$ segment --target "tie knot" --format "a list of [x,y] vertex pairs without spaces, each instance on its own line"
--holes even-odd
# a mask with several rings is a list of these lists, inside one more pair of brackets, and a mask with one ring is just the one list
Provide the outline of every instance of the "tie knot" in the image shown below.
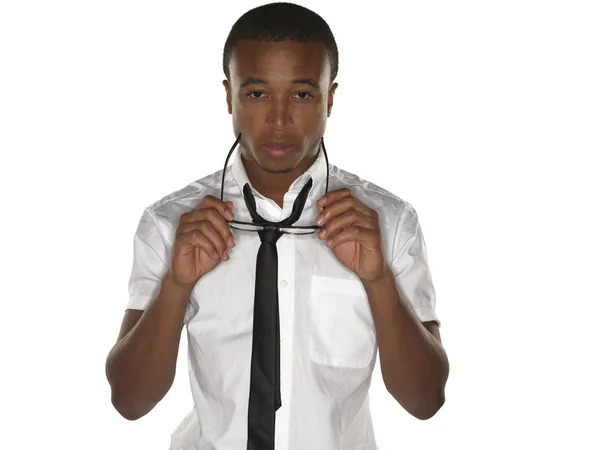
[[[304,208],[309,192],[312,186],[312,177],[308,181],[304,186],[294,202],[291,215],[286,219],[275,224],[285,227],[293,225],[294,223],[298,221]],[[273,222],[267,221],[258,214],[256,206],[256,202],[253,195],[252,195],[249,183],[244,184],[243,193],[246,205],[254,223],[268,223],[273,224]],[[277,238],[268,238],[274,240],[271,242],[276,242],[279,237],[278,235]],[[267,242],[263,236],[261,235],[262,242]],[[272,236],[272,233],[268,233],[269,236]]]
[[272,244],[276,243],[283,233],[281,231],[274,229],[272,229],[268,228],[270,229],[265,229],[261,230],[258,232],[262,243],[271,244]]

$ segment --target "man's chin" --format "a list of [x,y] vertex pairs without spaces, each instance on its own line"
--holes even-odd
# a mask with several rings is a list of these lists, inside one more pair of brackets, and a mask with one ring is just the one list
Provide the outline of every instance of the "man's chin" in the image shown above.
[[307,156],[300,147],[296,147],[289,155],[277,157],[270,156],[267,152],[263,150],[261,146],[258,146],[251,149],[245,150],[242,154],[246,159],[260,167],[265,172],[276,174],[285,174],[290,173],[298,169],[298,166],[302,164],[304,160]]
[[298,163],[295,158],[289,157],[283,157],[279,158],[269,157],[269,155],[263,153],[258,155],[252,153],[252,157],[261,168],[265,171],[271,173],[290,173],[297,167]]
[[284,174],[282,173],[289,173],[293,171],[295,169],[291,167],[289,168],[272,168],[261,166],[266,172],[277,174],[276,173]]

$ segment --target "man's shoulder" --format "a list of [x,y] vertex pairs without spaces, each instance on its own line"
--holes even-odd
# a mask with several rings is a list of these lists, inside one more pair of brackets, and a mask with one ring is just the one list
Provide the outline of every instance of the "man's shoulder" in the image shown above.
[[406,200],[397,194],[359,175],[338,167],[332,166],[332,174],[335,181],[329,188],[331,190],[347,187],[351,190],[353,195],[366,205],[373,209],[377,210],[380,215],[383,214],[391,217],[395,215],[404,214],[416,215],[416,212],[411,204]]
[[219,196],[222,177],[222,169],[191,182],[180,188],[166,195],[147,206],[146,210],[155,217],[168,222],[177,222],[181,214],[190,211],[197,206],[200,201],[207,195]]

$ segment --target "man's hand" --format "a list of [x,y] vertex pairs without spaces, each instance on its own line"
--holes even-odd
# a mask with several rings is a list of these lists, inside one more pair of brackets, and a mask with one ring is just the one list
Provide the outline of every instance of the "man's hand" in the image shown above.
[[173,280],[176,284],[184,286],[193,285],[205,274],[213,270],[220,262],[229,260],[227,249],[235,247],[235,241],[230,227],[227,220],[233,220],[232,202],[224,202],[208,194],[192,211],[182,214],[180,217],[172,252],[170,272]]
[[339,261],[358,275],[362,281],[377,281],[383,277],[389,269],[386,262],[381,237],[378,213],[365,205],[353,196],[348,187],[330,192],[317,201],[316,206],[321,214],[315,222],[324,229],[318,234],[319,240],[328,239],[327,245]]

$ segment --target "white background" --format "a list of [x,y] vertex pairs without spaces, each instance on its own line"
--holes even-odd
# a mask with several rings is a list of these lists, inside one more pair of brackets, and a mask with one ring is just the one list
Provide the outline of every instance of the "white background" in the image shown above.
[[[379,369],[374,374],[370,401],[380,450],[460,448],[467,449],[599,448],[597,405],[600,401],[597,328],[600,234],[598,165],[600,112],[600,18],[597,1],[443,1],[346,3],[317,0],[302,3],[320,13],[333,28],[340,50],[339,86],[325,139],[331,163],[370,180],[410,202],[420,215],[437,294],[442,337],[452,363],[445,406],[432,420],[420,422],[407,414],[383,388]],[[221,52],[230,27],[241,14],[260,3],[249,1],[7,1],[0,5],[0,167],[2,230],[0,448],[7,449],[166,450],[173,430],[192,406],[185,357],[180,357],[174,387],[149,415],[135,422],[126,421],[112,408],[104,368],[106,355],[116,338],[128,295],[134,233],[144,207],[221,167],[234,138],[222,88]],[[179,355],[185,355],[185,335]]]

